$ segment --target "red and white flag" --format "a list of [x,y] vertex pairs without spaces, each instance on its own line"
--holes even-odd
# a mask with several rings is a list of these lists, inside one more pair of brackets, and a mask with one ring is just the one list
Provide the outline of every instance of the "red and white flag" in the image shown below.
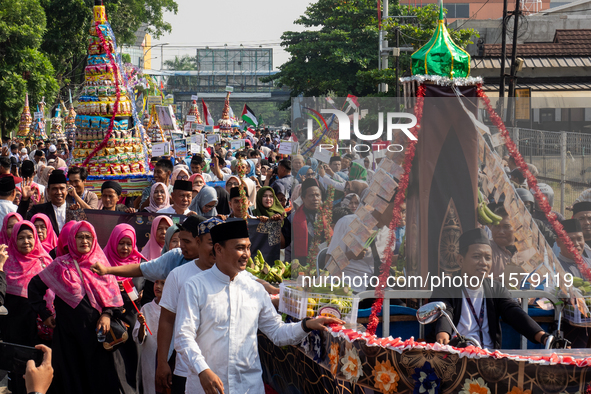
[[127,279],[123,281],[123,286],[131,301],[136,301],[139,297],[139,295],[131,279]]
[[204,115],[204,120],[205,118],[206,125],[214,125],[214,121],[208,109],[208,108],[203,99],[202,98],[202,103]]

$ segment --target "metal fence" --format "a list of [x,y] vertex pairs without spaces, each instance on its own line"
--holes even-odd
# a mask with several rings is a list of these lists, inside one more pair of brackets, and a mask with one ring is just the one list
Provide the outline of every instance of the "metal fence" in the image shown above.
[[510,131],[512,139],[517,145],[521,154],[526,162],[535,166],[538,172],[537,177],[538,181],[546,183],[552,187],[555,194],[553,210],[566,214],[566,218],[571,216],[568,209],[585,189],[591,188],[591,134],[570,132],[556,132],[519,128],[515,128]]

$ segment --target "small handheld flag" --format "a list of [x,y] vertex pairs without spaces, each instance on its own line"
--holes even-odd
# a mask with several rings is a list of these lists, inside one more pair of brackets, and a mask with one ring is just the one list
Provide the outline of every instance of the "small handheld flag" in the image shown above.
[[[131,279],[127,279],[123,281],[123,285],[124,289],[128,295],[137,312],[141,313],[137,307],[134,301],[138,300],[139,299],[139,295]],[[151,335],[153,335],[147,324],[147,322],[144,322],[144,325],[150,334]]]

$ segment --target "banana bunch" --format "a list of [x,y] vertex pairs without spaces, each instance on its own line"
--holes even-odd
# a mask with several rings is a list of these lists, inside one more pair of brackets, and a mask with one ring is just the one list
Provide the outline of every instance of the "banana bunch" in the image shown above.
[[347,299],[341,298],[332,298],[334,299],[324,298],[317,299],[315,298],[307,298],[307,311],[306,315],[309,317],[314,317],[317,313],[318,309],[324,306],[330,306],[340,311],[342,315],[345,315],[351,313],[352,307],[352,301]]
[[316,265],[314,264],[300,265],[298,260],[294,259],[292,262],[291,269],[292,272],[302,273],[306,276],[310,276],[310,277],[318,275],[321,276],[330,276],[330,272],[327,270],[322,270],[324,269],[317,270]]
[[258,278],[266,281],[270,283],[282,283],[283,279],[287,279],[291,278],[291,264],[283,262],[279,260],[275,260],[273,268],[267,263],[259,249],[254,257],[255,258],[249,258],[246,270]]
[[486,225],[498,225],[502,219],[502,217],[493,213],[488,206],[480,190],[478,190],[478,199],[479,201],[477,209],[478,216],[478,220],[481,224]]
[[[573,277],[573,279],[572,286],[578,288],[583,296],[590,296],[591,294],[591,283],[587,281],[585,281],[581,278],[577,277]],[[591,299],[587,299],[586,302],[587,302],[589,306],[591,302]]]

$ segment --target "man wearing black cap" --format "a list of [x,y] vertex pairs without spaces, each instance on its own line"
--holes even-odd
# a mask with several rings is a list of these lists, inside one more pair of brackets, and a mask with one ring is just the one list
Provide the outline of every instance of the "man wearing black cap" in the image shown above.
[[[585,242],[582,227],[579,220],[575,219],[569,219],[561,222],[568,236],[571,240],[575,248],[577,253],[581,255],[587,264],[591,265],[589,260],[585,255]],[[557,256],[558,259],[567,273],[571,273],[575,277],[582,278],[582,275],[576,264],[575,257],[569,250],[563,241],[557,237],[556,242],[561,252]]]
[[[492,265],[492,251],[488,236],[484,230],[478,228],[464,232],[460,237],[459,242],[458,264],[461,268],[461,285],[458,276],[452,286],[448,282],[446,287],[435,288],[431,301],[443,301],[446,305],[446,310],[461,335],[473,337],[478,340],[483,348],[493,349],[501,349],[502,337],[500,318],[532,342],[544,344],[548,336],[541,328],[512,298],[508,290],[499,282],[492,283],[488,278]],[[449,320],[441,318],[435,324],[436,341],[446,345],[451,340],[452,330]]]
[[113,211],[117,211],[131,213],[135,212],[135,209],[128,207],[123,204],[119,204],[118,201],[121,199],[122,189],[121,185],[115,181],[107,181],[102,184],[101,189],[101,201],[103,206],[101,210]]
[[29,200],[33,193],[31,186],[31,182],[27,181],[22,183],[22,197],[18,209],[18,213],[29,220],[33,216],[38,213],[43,213],[49,217],[55,232],[58,236],[66,221],[66,213],[67,205],[66,201],[67,191],[67,180],[63,171],[59,170],[54,170],[49,177],[47,189],[47,193],[49,201],[43,204],[34,205],[27,213],[29,206]]
[[16,189],[15,185],[14,178],[10,176],[0,177],[0,230],[1,230],[4,219],[7,214],[13,212],[17,212],[17,206],[13,203],[16,193]]
[[175,180],[173,191],[171,197],[172,204],[168,207],[162,209],[157,212],[159,214],[173,214],[188,215],[193,212],[189,209],[192,199],[192,182],[184,180]]
[[591,202],[587,201],[583,201],[577,203],[573,205],[573,214],[572,218],[578,219],[581,225],[585,241],[587,245],[591,247]]
[[245,187],[245,192],[247,199],[247,205],[245,208],[242,203],[242,199],[240,195],[240,187],[234,187],[230,189],[229,199],[229,203],[231,212],[228,218],[238,218],[243,219],[246,215],[249,218],[255,219],[257,218],[249,214],[248,210],[250,206],[250,200],[248,199],[249,195]]
[[176,321],[175,350],[189,363],[190,375],[187,382],[186,392],[195,393],[231,393],[264,393],[261,368],[257,350],[257,329],[261,330],[278,346],[300,343],[311,330],[326,330],[326,324],[345,324],[341,320],[323,317],[312,319],[307,318],[297,323],[283,323],[263,286],[254,282],[245,270],[250,254],[250,245],[247,223],[243,220],[233,220],[211,228],[211,236],[217,262],[212,268],[189,279],[180,294]]

